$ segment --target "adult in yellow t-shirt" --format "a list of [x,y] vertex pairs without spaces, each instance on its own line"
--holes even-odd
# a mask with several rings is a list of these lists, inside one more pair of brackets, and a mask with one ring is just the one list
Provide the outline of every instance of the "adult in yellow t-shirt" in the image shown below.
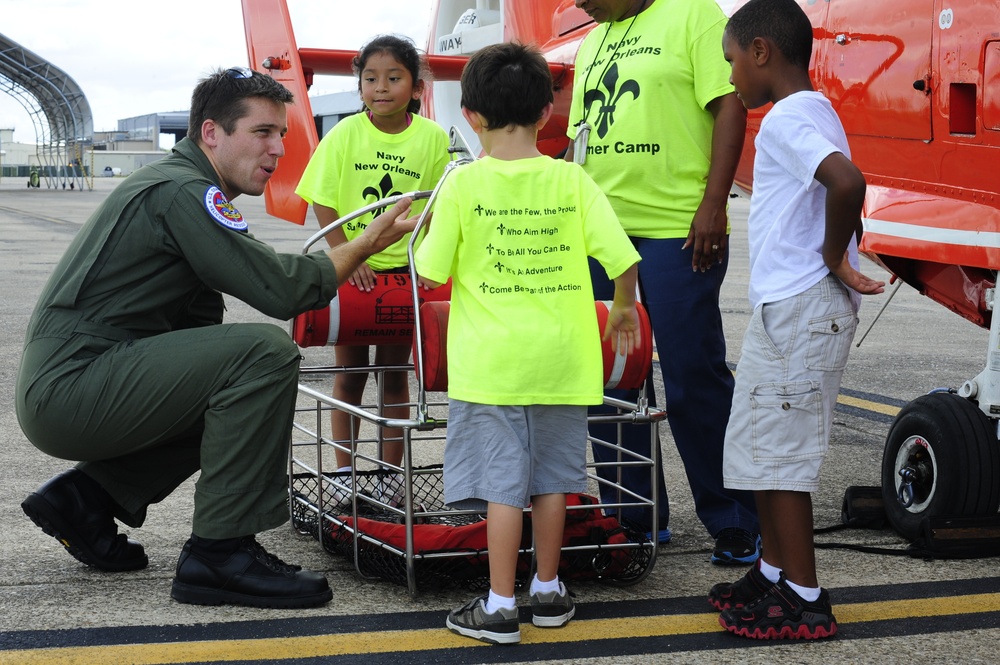
[[[589,0],[583,7],[599,23],[586,37],[578,52],[568,135],[574,140],[567,158],[578,160],[603,190],[640,254],[640,288],[658,347],[670,428],[685,467],[699,517],[716,542],[712,562],[749,564],[758,558],[758,518],[751,493],[725,489],[722,478],[722,449],[733,389],[719,307],[719,293],[727,267],[728,198],[743,142],[746,114],[729,81],[729,66],[722,56],[721,41],[726,19],[715,0]],[[624,444],[629,448],[648,455],[651,437],[647,425],[627,428]],[[649,473],[626,469],[625,483],[640,494],[651,497]],[[659,540],[669,540],[667,498],[665,492],[659,494]],[[648,530],[652,522],[649,512],[638,509],[620,516]],[[609,284],[598,268],[594,274],[595,296],[603,299]],[[615,436],[600,424],[590,429],[599,439]]]

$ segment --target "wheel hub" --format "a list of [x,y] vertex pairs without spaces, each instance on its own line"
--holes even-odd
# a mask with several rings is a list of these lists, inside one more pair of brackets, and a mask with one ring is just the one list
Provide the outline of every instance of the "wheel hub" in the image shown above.
[[895,482],[897,497],[901,506],[911,513],[922,513],[932,501],[936,488],[936,462],[933,450],[922,436],[911,436],[905,440],[898,450],[895,462]]

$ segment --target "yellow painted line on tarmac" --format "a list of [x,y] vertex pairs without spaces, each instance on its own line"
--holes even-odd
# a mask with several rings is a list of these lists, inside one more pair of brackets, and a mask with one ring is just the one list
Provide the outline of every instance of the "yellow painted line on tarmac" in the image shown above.
[[[443,628],[408,631],[382,631],[359,633],[336,633],[327,635],[262,639],[53,648],[33,650],[0,651],[0,661],[27,665],[65,665],[97,663],[146,665],[173,663],[247,661],[279,661],[284,659],[400,652],[415,652],[444,649],[486,647],[483,643],[453,634]],[[621,639],[721,632],[716,613],[689,614],[574,621],[560,629],[541,629],[522,623],[522,644],[585,642],[595,639]],[[834,605],[839,625],[897,619],[995,612],[1000,611],[1000,592],[935,598],[933,602],[916,602],[912,599]]]
[[338,633],[329,635],[246,640],[185,642],[181,643],[122,645],[92,647],[44,649],[32,651],[0,652],[0,656],[22,665],[88,664],[95,663],[131,663],[135,665],[150,665],[160,663],[217,662],[236,661],[272,661],[284,659],[394,652],[406,652],[485,645],[451,633],[443,628],[413,631],[383,631],[363,633]]
[[841,394],[838,397],[837,403],[879,413],[893,417],[897,415],[900,410],[900,407],[857,398]]
[[845,624],[894,619],[928,617],[984,613],[1000,611],[1000,593],[986,593],[956,596],[938,597],[931,599],[922,599],[919,603],[913,599],[834,605],[834,611],[838,624]]

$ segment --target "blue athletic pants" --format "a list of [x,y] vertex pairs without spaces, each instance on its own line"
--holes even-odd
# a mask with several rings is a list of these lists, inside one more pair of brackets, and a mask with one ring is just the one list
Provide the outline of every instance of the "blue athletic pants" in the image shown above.
[[[685,239],[650,239],[633,237],[632,241],[642,258],[639,265],[641,298],[649,314],[663,379],[668,422],[689,481],[698,517],[713,537],[726,527],[737,527],[756,532],[759,528],[752,492],[725,489],[722,477],[722,461],[724,438],[733,396],[734,378],[726,363],[726,347],[719,303],[720,289],[727,270],[727,260],[705,272],[691,271],[692,249],[681,250]],[[624,425],[623,446],[645,456],[650,454],[650,429],[648,425]],[[622,484],[647,498],[650,494],[650,470],[641,467],[625,467]],[[613,284],[599,264],[591,260],[591,272],[596,300],[613,298]],[[659,484],[659,529],[666,528],[669,518],[669,508],[661,470]],[[624,511],[621,517],[648,529],[652,519],[647,510],[633,509]],[[591,436],[614,441],[613,425],[591,424]],[[601,461],[613,461],[614,452],[594,445],[594,456]],[[606,395],[635,402],[638,392],[608,391]],[[613,478],[614,469],[598,470]],[[615,501],[613,495],[601,497],[605,501]]]

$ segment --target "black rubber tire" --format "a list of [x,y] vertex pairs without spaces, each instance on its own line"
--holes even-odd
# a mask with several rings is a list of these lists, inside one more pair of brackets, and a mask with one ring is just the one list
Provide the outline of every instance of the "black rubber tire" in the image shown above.
[[[952,393],[932,393],[913,400],[900,411],[887,436],[882,463],[882,492],[887,518],[894,529],[907,539],[913,540],[921,534],[923,520],[930,516],[955,516],[986,515],[996,513],[1000,504],[1000,455],[995,424],[973,402]],[[914,494],[913,503],[907,507],[898,494],[902,481],[898,471],[907,467],[914,470],[917,477],[912,486]]]

